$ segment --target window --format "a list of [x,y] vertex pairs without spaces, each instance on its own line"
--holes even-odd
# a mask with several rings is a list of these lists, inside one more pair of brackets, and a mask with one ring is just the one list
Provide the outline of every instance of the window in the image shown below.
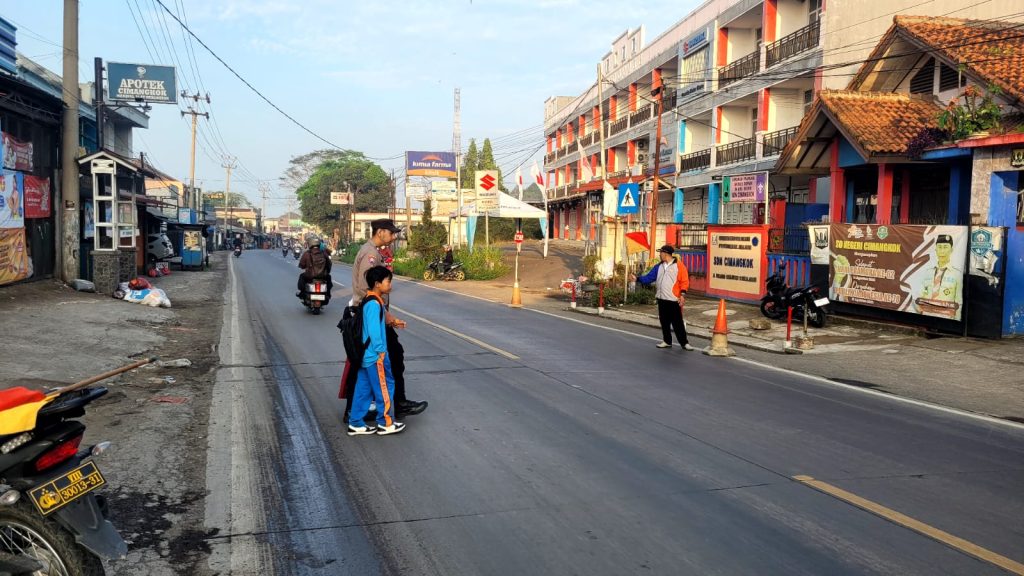
[[809,24],[813,24],[819,21],[821,16],[822,8],[822,0],[811,0],[808,3],[809,10],[808,21]]
[[929,58],[922,68],[913,76],[910,82],[910,94],[932,94],[934,83],[934,59]]
[[939,91],[941,92],[965,86],[966,84],[966,78],[961,75],[957,70],[944,64],[940,64],[940,70]]
[[755,28],[755,45],[759,47],[762,45],[763,39],[763,33],[761,28],[757,28],[756,30]]
[[632,54],[636,55],[637,49],[637,39],[634,37],[632,40]]
[[683,86],[682,95],[686,95],[699,90],[703,88],[709,66],[709,51],[707,47],[704,47],[683,59],[681,69],[681,85]]
[[754,107],[751,111],[751,137],[755,136],[758,130],[758,109]]
[[621,60],[624,62],[626,58],[626,49],[624,45],[621,50]]
[[814,90],[805,90],[803,93],[803,112],[805,116],[810,108],[813,102],[814,96]]

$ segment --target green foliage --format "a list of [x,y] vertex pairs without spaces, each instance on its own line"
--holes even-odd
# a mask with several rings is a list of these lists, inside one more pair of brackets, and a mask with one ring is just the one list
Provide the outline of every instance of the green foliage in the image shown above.
[[[951,101],[939,116],[938,121],[941,128],[949,133],[954,141],[963,139],[974,133],[999,127],[1002,114],[1000,107],[993,98],[1001,92],[997,86],[989,86],[983,97],[974,85],[969,85],[963,91],[960,97]],[[961,105],[958,100],[964,100]]]
[[410,246],[414,252],[429,261],[440,255],[443,251],[443,246],[448,240],[448,230],[441,224],[433,221],[432,210],[432,201],[428,198],[424,203],[424,208],[420,225],[410,230]]
[[479,154],[475,139],[470,139],[468,150],[463,160],[463,164],[461,170],[461,188],[466,189],[472,189],[474,186],[474,173],[479,167]]
[[500,191],[506,191],[501,171],[496,162],[493,153],[493,148],[489,138],[485,138],[480,156],[478,170],[497,170],[498,174],[498,186]]
[[[513,241],[516,229],[515,219],[507,218],[490,218],[489,222],[490,238],[491,242]],[[542,238],[541,231],[537,220],[524,220],[522,229],[525,238],[539,239]],[[481,244],[485,244],[487,225],[482,215],[478,220],[474,241]]]
[[582,275],[585,276],[589,279],[597,279],[599,275],[597,268],[600,262],[600,258],[596,255],[590,255],[583,258],[583,270]]
[[[319,164],[305,182],[296,191],[300,204],[303,220],[324,230],[329,230],[338,226],[339,220],[346,218],[353,210],[357,212],[382,212],[388,209],[392,195],[393,183],[381,167],[368,159],[360,152],[347,150]],[[354,194],[355,206],[331,205],[330,200],[330,192],[341,192],[351,190]]]
[[423,272],[427,269],[428,261],[420,256],[414,256],[405,248],[401,248],[395,253],[393,264],[394,273],[398,275],[422,280]]
[[340,250],[333,254],[334,259],[341,262],[349,264],[353,264],[357,253],[362,245],[361,241],[345,245],[344,242],[342,245],[345,249],[344,254],[340,254]]
[[502,252],[498,247],[485,248],[478,244],[472,253],[466,249],[460,249],[455,252],[455,260],[462,263],[466,273],[467,279],[476,280],[491,280],[505,275],[510,269],[509,265],[502,260]]

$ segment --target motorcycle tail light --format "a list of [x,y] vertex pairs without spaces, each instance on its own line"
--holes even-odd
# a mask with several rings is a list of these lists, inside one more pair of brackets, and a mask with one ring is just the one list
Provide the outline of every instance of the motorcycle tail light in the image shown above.
[[49,450],[36,459],[34,465],[36,472],[42,472],[66,461],[73,457],[77,454],[79,446],[83,438],[83,435],[78,435],[62,442]]

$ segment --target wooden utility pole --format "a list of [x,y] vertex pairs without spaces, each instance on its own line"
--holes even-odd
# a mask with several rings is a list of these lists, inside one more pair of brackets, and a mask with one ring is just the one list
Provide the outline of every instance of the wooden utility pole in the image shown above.
[[[202,116],[209,119],[209,114],[196,111],[191,105],[187,111],[181,111],[182,116],[188,115],[192,116],[191,133],[190,172],[191,205],[197,212],[201,207],[201,203],[197,197],[198,196],[195,189],[195,153],[196,145],[197,117]],[[190,95],[186,92],[182,91],[181,95],[183,99],[191,99],[196,104],[204,98],[198,94]],[[205,97],[207,104],[211,101],[208,93]]]
[[657,210],[659,190],[660,155],[662,135],[662,118],[663,108],[664,86],[660,84],[654,89],[657,91],[657,125],[655,151],[653,183],[651,192],[648,198],[650,205],[650,235],[649,239],[651,254],[651,258],[653,256],[656,244],[657,220]]
[[[454,88],[454,114],[453,137],[453,151],[455,156],[456,172],[456,184],[457,206],[456,228],[457,236],[456,245],[463,246],[463,198],[461,180],[461,128],[460,117],[461,97],[460,88]],[[408,186],[408,177],[405,185]]]
[[267,198],[270,188],[269,184],[265,182],[261,182],[259,185],[259,189],[261,193],[260,223],[259,230],[261,234],[265,234],[266,204]]
[[[78,61],[79,57],[78,36],[78,0],[64,0],[63,43],[63,107],[61,157],[61,178],[60,197],[55,210],[59,220],[60,239],[56,250],[63,282],[70,282],[79,277],[79,238],[80,234],[79,217],[79,172],[77,163],[79,135],[79,110]],[[98,93],[102,94],[102,89],[98,86]]]
[[[230,190],[231,172],[236,166],[236,159],[230,156],[224,155],[222,166],[226,171],[226,180],[224,206],[225,210],[225,246],[231,245],[227,240],[229,232],[231,228],[231,218],[233,211],[233,207],[230,203]],[[194,149],[195,127],[195,116],[193,116],[193,171],[194,169]]]

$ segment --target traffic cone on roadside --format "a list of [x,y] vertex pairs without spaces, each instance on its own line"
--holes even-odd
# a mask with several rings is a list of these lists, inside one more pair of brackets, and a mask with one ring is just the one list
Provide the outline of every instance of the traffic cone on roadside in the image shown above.
[[704,354],[712,356],[721,356],[726,357],[735,355],[735,353],[728,345],[728,341],[727,337],[728,331],[726,307],[724,299],[720,299],[716,320],[712,333],[711,343],[710,347],[704,350]]

